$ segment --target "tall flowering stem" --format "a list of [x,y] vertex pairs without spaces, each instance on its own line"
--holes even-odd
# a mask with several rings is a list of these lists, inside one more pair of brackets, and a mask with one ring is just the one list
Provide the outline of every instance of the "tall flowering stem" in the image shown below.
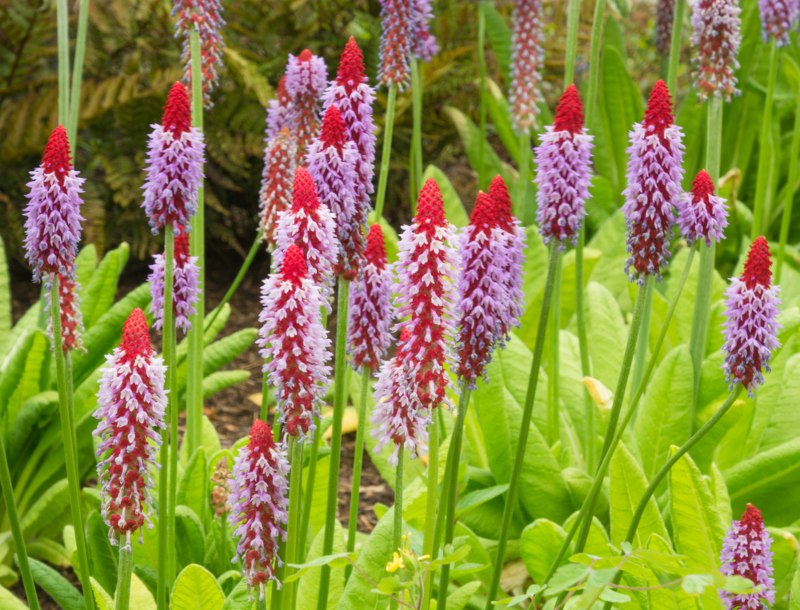
[[722,566],[720,571],[727,576],[735,575],[747,578],[756,585],[763,588],[757,593],[734,595],[727,592],[720,592],[721,599],[729,610],[736,608],[761,608],[770,606],[775,603],[775,585],[773,575],[772,537],[766,529],[760,511],[748,502],[741,520],[734,520],[724,540],[721,555]]
[[796,101],[793,130],[789,159],[788,182],[780,232],[778,258],[776,272],[776,282],[780,282],[785,255],[785,249],[792,217],[793,204],[798,185],[798,178],[800,174],[800,90],[795,90]]
[[[780,44],[778,39],[771,37],[769,43],[769,58],[766,94],[763,107],[762,122],[759,138],[759,154],[754,207],[753,212],[753,220],[752,237],[764,234],[767,230],[770,216],[773,195],[770,177],[770,168],[773,163],[772,152],[772,119],[774,95],[778,69],[780,61]],[[776,0],[775,4],[780,4],[782,0]],[[762,4],[769,4],[769,2],[762,2]]]

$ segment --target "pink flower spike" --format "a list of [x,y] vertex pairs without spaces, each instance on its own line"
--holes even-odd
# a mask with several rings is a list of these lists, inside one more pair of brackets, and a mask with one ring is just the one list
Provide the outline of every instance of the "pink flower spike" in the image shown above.
[[797,28],[800,17],[800,3],[796,0],[758,0],[762,26],[762,34],[765,41],[774,39],[779,47],[790,45],[790,32]]
[[51,132],[40,166],[31,172],[31,180],[27,185],[30,190],[27,196],[28,201],[25,208],[25,242],[26,258],[32,269],[34,281],[39,282],[44,274],[57,274],[63,277],[71,277],[81,235],[81,223],[83,219],[80,214],[82,186],[84,182],[70,162],[70,150],[66,130],[60,124]]
[[380,0],[382,25],[380,43],[379,82],[386,87],[396,85],[401,92],[408,86],[410,78],[409,58],[411,53],[412,13],[413,0]]
[[[186,334],[191,328],[190,318],[195,314],[195,305],[198,301],[200,292],[198,258],[189,256],[189,238],[187,233],[182,229],[175,237],[173,277],[173,307],[176,328],[183,330]],[[165,265],[165,258],[163,254],[156,254],[151,268],[151,273],[148,277],[151,287],[151,299],[150,312],[154,318],[153,328],[160,331],[163,326]]]
[[392,339],[390,329],[393,318],[393,312],[391,301],[392,274],[386,259],[386,252],[383,233],[379,224],[375,224],[370,227],[365,251],[364,262],[358,280],[353,283],[350,298],[348,334],[348,347],[353,367],[357,370],[365,368],[374,373],[387,353]]
[[259,317],[261,327],[257,343],[265,363],[264,372],[268,373],[268,381],[276,390],[277,409],[286,434],[304,439],[313,428],[329,382],[330,368],[325,364],[330,358],[330,342],[321,320],[322,299],[318,287],[309,276],[303,253],[297,245],[293,244],[286,249],[279,271],[272,273],[264,282],[261,294],[262,311]]
[[260,214],[260,230],[263,238],[270,246],[274,247],[276,242],[276,228],[280,215],[292,206],[292,189],[296,167],[296,144],[287,127],[283,128],[276,136],[267,143],[264,154],[264,166],[259,194]]
[[191,59],[190,36],[192,31],[196,28],[199,34],[201,58],[202,87],[205,107],[210,109],[213,105],[210,99],[211,90],[215,87],[218,81],[218,67],[222,62],[222,51],[224,44],[220,31],[225,24],[225,20],[221,17],[222,7],[220,0],[174,0],[172,13],[176,18],[176,37],[183,37],[182,57],[185,67],[183,82],[187,87],[191,87]]
[[543,40],[543,29],[541,21],[542,6],[541,0],[517,0],[513,16],[512,65],[512,82],[509,97],[512,121],[516,130],[521,132],[531,129],[539,113],[538,103],[541,99],[539,88],[542,79],[541,74],[544,61]]
[[432,0],[412,0],[411,17],[411,39],[413,47],[413,53],[419,59],[425,62],[430,62],[438,51],[438,43],[435,36],[431,32],[431,23],[434,18],[434,14],[432,4]]
[[724,199],[714,194],[714,184],[706,170],[701,170],[694,179],[692,192],[683,194],[678,205],[678,224],[682,235],[690,245],[698,241],[705,241],[706,245],[710,246],[712,242],[720,242],[724,236],[724,230],[728,224],[727,218],[728,214]]
[[727,576],[737,575],[749,579],[754,585],[763,587],[760,592],[743,595],[734,595],[724,591],[720,591],[720,596],[727,609],[759,610],[771,607],[775,602],[775,585],[773,577],[773,555],[771,549],[772,537],[766,529],[760,511],[751,504],[747,504],[741,520],[734,520],[724,540],[721,555],[722,566],[720,571]]
[[292,99],[286,88],[286,77],[285,75],[280,78],[276,89],[275,98],[269,101],[267,112],[267,119],[266,140],[268,142],[276,138],[283,128],[291,130],[292,126]]
[[272,580],[277,588],[281,587],[275,573],[275,567],[282,564],[278,555],[280,543],[286,539],[285,527],[288,521],[288,478],[290,467],[284,446],[275,443],[271,430],[266,422],[256,419],[251,428],[248,444],[241,448],[235,460],[230,487],[230,511],[228,521],[237,539],[237,552],[248,587],[259,589],[259,598],[264,599],[264,590],[267,583]]
[[694,81],[700,98],[704,99],[710,96],[716,96],[726,100],[739,93],[735,73],[739,67],[738,54],[741,43],[740,29],[741,25],[741,10],[737,0],[698,0],[692,4],[692,37],[694,73]]
[[655,24],[655,46],[661,56],[668,57],[670,50],[675,8],[675,0],[657,0]]
[[191,126],[191,114],[189,98],[185,87],[180,83],[175,83],[169,92],[161,125],[153,125],[149,140],[143,205],[154,234],[170,223],[176,233],[183,227],[188,227],[192,215],[196,212],[198,191],[203,179],[204,145],[202,132]]
[[131,534],[149,520],[146,513],[152,509],[151,489],[154,485],[151,473],[159,468],[157,461],[157,451],[162,441],[160,430],[165,429],[164,416],[166,401],[164,382],[166,368],[151,346],[144,314],[138,307],[132,311],[123,328],[121,344],[106,359],[99,385],[98,407],[93,416],[100,421],[93,434],[99,438],[97,472],[102,494],[102,515],[108,527],[112,544],[125,537],[125,544],[129,546]]
[[323,58],[312,54],[309,50],[305,49],[296,57],[290,54],[286,69],[286,89],[291,98],[291,125],[293,134],[297,141],[298,165],[305,164],[307,149],[317,134],[320,121],[321,99],[324,91],[327,86],[327,68]]
[[[54,274],[58,279],[58,283],[60,307],[60,316],[62,340],[62,349],[64,353],[71,351],[83,349],[82,335],[84,331],[79,294],[80,286],[75,277],[75,273],[66,275]],[[49,315],[51,305],[50,296],[50,290],[45,291],[46,309]],[[48,315],[48,334],[52,337],[52,321]]]

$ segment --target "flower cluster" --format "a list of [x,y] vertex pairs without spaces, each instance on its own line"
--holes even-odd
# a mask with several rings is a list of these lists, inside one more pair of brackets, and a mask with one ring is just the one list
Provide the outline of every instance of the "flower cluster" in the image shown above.
[[[191,328],[191,318],[195,313],[195,305],[198,300],[200,292],[198,258],[189,256],[189,236],[182,228],[174,239],[173,294],[173,306],[176,328],[188,332]],[[154,318],[153,327],[158,330],[162,329],[163,323],[165,280],[165,264],[166,260],[164,254],[157,254],[150,268],[151,272],[148,278],[151,288],[151,300],[150,311]]]
[[769,362],[773,351],[779,347],[777,332],[781,325],[777,321],[779,299],[777,295],[778,287],[772,285],[771,261],[768,243],[764,237],[759,237],[751,244],[742,275],[738,278],[731,278],[731,284],[727,290],[725,333],[725,342],[723,349],[726,354],[724,366],[726,377],[731,387],[738,381],[751,393],[764,381],[762,370],[769,370]]
[[431,32],[431,22],[434,18],[432,4],[432,0],[412,0],[410,38],[412,42],[414,55],[419,59],[428,63],[435,56],[438,51],[438,44],[436,38]]
[[265,422],[257,419],[252,425],[248,444],[240,449],[234,464],[230,498],[231,510],[228,519],[238,541],[237,554],[242,564],[243,574],[249,587],[258,588],[260,596],[263,600],[265,585],[270,581],[281,587],[275,575],[275,564],[281,564],[277,549],[286,536],[284,528],[288,521],[288,484],[287,479],[290,468],[285,450],[275,443],[271,430]]
[[[54,274],[58,281],[58,287],[60,306],[60,315],[62,346],[63,352],[78,350],[83,348],[82,335],[84,329],[79,295],[80,285],[75,277],[74,273],[64,275]],[[45,294],[47,311],[49,312],[51,306],[49,290]],[[48,321],[48,332],[52,335],[52,322]]]
[[150,473],[157,467],[156,452],[161,443],[160,430],[165,428],[164,415],[167,401],[164,386],[166,368],[151,346],[144,314],[139,308],[133,310],[124,326],[120,345],[106,359],[106,366],[102,371],[98,396],[98,407],[93,416],[100,421],[93,435],[99,437],[97,470],[102,494],[102,515],[109,528],[109,536],[114,544],[124,536],[129,544],[130,535],[144,524],[152,504],[150,491],[154,484]]
[[540,97],[538,89],[541,79],[541,72],[544,59],[543,42],[543,30],[541,22],[541,0],[517,0],[513,20],[512,63],[512,83],[509,98],[511,109],[512,122],[518,131],[527,131],[533,126],[539,111],[538,104]]
[[710,246],[712,242],[720,242],[724,235],[724,230],[728,224],[727,218],[728,214],[724,199],[714,194],[714,184],[706,170],[701,170],[694,179],[692,193],[685,193],[680,200],[678,206],[678,223],[682,237],[691,245],[698,241],[705,241],[706,245]]
[[741,42],[740,27],[741,23],[739,3],[735,0],[698,0],[692,4],[692,37],[694,72],[694,81],[700,98],[704,99],[713,95],[728,100],[739,92],[736,87],[737,81],[735,73],[739,66],[738,55]]
[[217,71],[222,59],[222,49],[224,44],[220,31],[225,24],[225,20],[221,17],[222,7],[220,0],[174,0],[173,13],[176,18],[176,36],[183,37],[182,59],[185,65],[184,82],[188,87],[191,82],[191,59],[190,34],[196,28],[199,34],[201,57],[202,87],[205,107],[209,108],[213,105],[210,99],[210,92],[218,81]]
[[222,458],[216,464],[214,472],[211,478],[212,489],[211,493],[210,502],[216,516],[222,516],[230,512],[232,507],[229,500],[230,494],[230,479],[227,459]]
[[668,56],[670,51],[675,7],[675,0],[658,0],[656,9],[655,28],[655,47],[662,56]]
[[286,90],[291,97],[291,128],[297,143],[298,164],[303,164],[308,147],[316,135],[319,128],[321,101],[321,97],[327,85],[327,68],[323,58],[312,54],[309,50],[305,49],[297,56],[290,55],[286,69],[285,82]]
[[592,139],[583,125],[583,108],[577,88],[571,84],[563,94],[559,103],[553,126],[548,126],[541,137],[541,143],[536,149],[536,162],[538,169],[536,180],[538,186],[537,199],[537,222],[545,244],[557,241],[563,250],[570,241],[574,246],[585,215],[585,203],[588,198],[591,179],[591,157]]
[[270,275],[263,284],[261,295],[262,310],[259,316],[260,327],[258,343],[269,382],[276,390],[277,408],[285,431],[287,435],[305,437],[314,426],[314,421],[325,395],[330,369],[325,363],[329,358],[330,342],[321,321],[322,298],[318,287],[310,277],[302,251],[293,243],[286,249],[279,271]]
[[643,122],[635,124],[630,134],[630,144],[628,148],[627,187],[624,192],[626,202],[623,208],[626,220],[628,260],[626,264],[626,271],[632,281],[643,282],[646,276],[660,277],[670,258],[669,244],[675,220],[675,209],[678,205],[683,192],[681,186],[683,175],[682,163],[684,146],[682,130],[674,124],[669,90],[663,81],[658,81],[652,90]]
[[441,192],[435,180],[429,178],[422,187],[417,204],[417,213],[410,225],[405,226],[400,238],[397,271],[399,278],[397,289],[398,319],[402,320],[401,326],[408,329],[408,339],[402,347],[405,363],[414,377],[419,398],[425,407],[434,408],[445,401],[445,390],[450,381],[444,365],[449,359],[449,341],[453,334],[453,295],[455,288],[456,265],[453,240],[454,228],[445,217]]
[[263,239],[272,246],[277,242],[275,233],[278,220],[281,214],[290,208],[292,203],[292,188],[296,167],[296,144],[288,128],[284,127],[271,139],[267,143],[264,154],[264,166],[259,194],[260,216],[260,224],[259,229]]
[[800,17],[800,4],[795,0],[759,0],[759,7],[762,25],[762,34],[766,42],[773,38],[778,46],[785,46],[789,44],[791,31],[796,28]]
[[350,299],[348,333],[348,347],[353,367],[357,369],[365,368],[373,372],[377,370],[381,360],[385,357],[392,339],[390,329],[393,316],[391,301],[391,291],[392,283],[391,270],[387,263],[385,246],[383,233],[379,224],[373,224],[370,229],[367,239],[363,265],[358,280],[353,284]]
[[409,59],[411,50],[412,18],[413,6],[416,0],[380,0],[382,25],[380,45],[379,82],[388,87],[395,84],[402,92],[408,84],[410,78]]
[[775,592],[771,545],[773,540],[765,527],[760,511],[748,503],[741,520],[734,520],[725,538],[721,555],[722,566],[721,570],[723,574],[741,576],[747,578],[755,585],[759,585],[764,588],[757,593],[735,595],[721,590],[720,595],[727,609],[758,610],[768,607],[775,603]]
[[292,125],[292,99],[286,87],[286,76],[284,75],[279,80],[274,99],[270,100],[268,104],[267,114],[266,141],[269,142],[276,138],[282,129],[291,129]]
[[176,232],[187,226],[197,207],[198,191],[203,178],[204,144],[202,132],[191,126],[191,112],[189,98],[185,86],[178,82],[172,86],[167,99],[161,125],[154,124],[149,139],[143,207],[146,211],[152,231],[156,233],[170,223]]

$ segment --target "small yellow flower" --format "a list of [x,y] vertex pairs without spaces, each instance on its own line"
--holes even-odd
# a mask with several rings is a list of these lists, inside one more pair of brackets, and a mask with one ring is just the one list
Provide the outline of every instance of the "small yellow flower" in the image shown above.
[[402,556],[398,552],[394,552],[393,556],[391,561],[387,563],[386,567],[386,571],[391,574],[405,567]]

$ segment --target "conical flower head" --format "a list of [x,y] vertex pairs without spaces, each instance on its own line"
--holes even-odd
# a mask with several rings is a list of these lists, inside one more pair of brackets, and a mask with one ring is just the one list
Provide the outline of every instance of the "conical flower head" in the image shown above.
[[176,82],[170,90],[165,107],[161,125],[154,124],[149,138],[143,203],[152,231],[156,233],[171,223],[175,232],[189,225],[190,219],[197,209],[198,190],[203,180],[204,144],[202,133],[191,125],[191,112],[189,99],[185,86]]
[[725,343],[722,350],[726,353],[724,368],[728,382],[732,387],[739,381],[751,395],[758,386],[764,382],[763,369],[769,371],[769,362],[773,351],[779,347],[777,332],[780,327],[777,319],[779,300],[777,295],[778,287],[772,285],[771,261],[768,243],[764,237],[759,237],[751,244],[742,275],[738,278],[731,278],[731,283],[726,292],[726,321],[724,325]]
[[[173,289],[173,309],[176,328],[188,332],[191,328],[191,318],[195,313],[195,307],[200,294],[198,257],[189,256],[189,235],[182,229],[175,237],[174,244]],[[154,319],[153,327],[159,331],[163,326],[165,275],[165,264],[166,260],[164,254],[156,254],[148,278],[151,290],[151,298],[150,311]]]
[[513,18],[512,63],[512,82],[509,97],[512,121],[516,130],[521,131],[529,130],[534,124],[539,112],[538,103],[540,99],[539,86],[542,80],[541,73],[544,61],[543,40],[543,30],[541,20],[541,0],[517,0]]
[[669,92],[664,81],[658,81],[652,90],[643,122],[635,124],[630,133],[630,144],[628,148],[627,187],[624,192],[626,202],[623,209],[627,227],[627,248],[629,256],[625,269],[631,280],[641,282],[649,275],[660,277],[670,258],[669,246],[675,219],[675,210],[682,194],[681,182],[683,177],[683,133],[674,123]]
[[563,94],[559,104],[553,126],[548,126],[541,137],[541,142],[535,151],[538,169],[536,180],[538,186],[537,199],[537,222],[545,244],[556,241],[562,249],[569,243],[575,243],[585,215],[585,203],[589,196],[589,187],[591,180],[591,157],[592,139],[583,125],[583,107],[576,86],[570,85]]
[[713,95],[728,100],[739,93],[735,73],[739,66],[738,55],[741,40],[740,29],[741,23],[739,3],[735,0],[698,0],[692,4],[692,36],[694,75],[695,85],[701,100]]
[[319,127],[322,96],[327,84],[327,68],[323,58],[312,54],[310,50],[306,49],[297,56],[290,55],[286,69],[286,89],[291,98],[291,125],[293,134],[297,141],[298,164],[304,164],[307,149],[317,134]]
[[351,285],[348,332],[348,349],[353,367],[357,370],[364,368],[374,373],[386,355],[392,339],[390,331],[393,315],[391,300],[392,277],[391,270],[387,263],[385,244],[383,233],[379,224],[375,224],[370,227],[364,257],[363,265],[357,281]]
[[375,406],[372,417],[372,434],[377,440],[376,450],[381,451],[383,447],[391,445],[393,449],[388,459],[391,465],[397,465],[399,448],[404,447],[413,458],[427,451],[427,427],[431,420],[431,411],[421,402],[416,387],[415,374],[410,368],[406,350],[410,338],[408,331],[404,330],[400,338],[395,356],[382,364],[375,388]]
[[404,350],[405,363],[415,377],[415,383],[421,402],[428,408],[435,408],[445,400],[445,391],[450,381],[444,365],[450,359],[449,342],[453,334],[453,300],[455,289],[456,262],[454,248],[454,228],[445,218],[442,195],[436,181],[430,178],[423,186],[418,199],[417,212],[411,225],[405,226],[400,239],[397,272],[399,280],[397,288],[398,319],[402,320],[400,326],[408,329],[409,337]]
[[759,593],[736,595],[721,590],[720,595],[727,609],[759,610],[771,607],[775,602],[775,588],[773,576],[773,555],[771,549],[772,539],[764,524],[760,510],[748,503],[741,520],[734,520],[724,540],[721,555],[722,566],[721,570],[723,574],[741,576],[750,580],[754,585],[764,587]]
[[506,341],[513,327],[518,327],[524,299],[522,287],[523,283],[523,266],[526,241],[525,232],[520,223],[513,215],[511,209],[511,199],[506,185],[501,176],[497,175],[491,182],[488,193],[493,203],[493,208],[497,215],[497,226],[504,230],[504,238],[500,243],[504,270],[502,277],[506,296],[498,315],[498,332],[501,342]]
[[800,16],[800,3],[796,0],[758,0],[762,26],[762,34],[765,41],[774,39],[779,47],[789,45],[791,31],[797,27]]
[[276,249],[273,255],[273,264],[275,269],[279,269],[286,249],[293,244],[298,244],[308,267],[308,275],[320,288],[326,307],[330,307],[327,302],[332,293],[334,275],[333,271],[337,262],[338,252],[335,221],[329,208],[320,204],[315,184],[307,169],[301,166],[296,168],[292,191],[292,206],[279,217],[276,235]]
[[359,153],[357,191],[357,210],[370,210],[370,196],[373,191],[373,181],[376,137],[373,117],[374,89],[368,84],[364,69],[363,54],[352,36],[346,45],[341,57],[336,78],[331,83],[325,93],[324,104],[326,110],[333,105],[337,107],[343,119],[348,137],[356,146]]
[[63,277],[71,276],[81,234],[81,223],[83,219],[80,214],[82,186],[84,181],[73,167],[70,160],[70,150],[66,130],[60,124],[52,132],[47,143],[41,165],[31,172],[31,180],[27,185],[29,189],[25,211],[25,247],[27,260],[32,268],[34,281],[40,281],[44,274],[58,274]]
[[191,57],[190,36],[192,31],[197,30],[199,35],[201,59],[202,88],[205,108],[213,107],[210,97],[211,92],[218,82],[218,68],[222,62],[222,51],[224,44],[220,31],[225,24],[225,20],[221,17],[222,7],[220,0],[174,0],[172,15],[176,17],[176,37],[183,38],[182,57],[185,67],[183,82],[187,87],[191,87]]
[[330,210],[335,220],[338,246],[338,260],[336,269],[343,277],[353,280],[357,275],[364,249],[364,227],[369,210],[369,202],[358,195],[358,186],[359,178],[357,169],[360,158],[355,144],[348,139],[344,122],[337,106],[332,105],[326,110],[319,135],[310,146],[307,154],[308,170],[315,184],[321,204]]
[[270,385],[276,388],[277,412],[287,435],[304,438],[312,430],[329,382],[330,368],[325,364],[329,359],[330,342],[321,320],[322,299],[318,286],[310,279],[302,251],[297,245],[293,244],[286,249],[279,271],[272,274],[265,280],[261,294],[262,311],[258,319],[261,324],[258,343]]
[[93,416],[100,421],[93,434],[99,438],[97,472],[102,494],[102,515],[109,528],[110,539],[114,543],[124,537],[129,544],[130,535],[149,520],[146,513],[152,509],[151,490],[154,484],[151,473],[158,468],[156,452],[162,441],[160,430],[165,429],[164,416],[166,405],[164,382],[166,368],[151,346],[144,314],[139,308],[133,310],[123,327],[121,343],[106,360],[99,386],[97,409]]
[[264,154],[264,166],[259,194],[260,216],[260,229],[262,236],[270,246],[275,246],[276,240],[275,234],[279,216],[291,207],[292,201],[292,189],[296,167],[296,144],[288,128],[283,128],[278,132],[277,136],[267,142]]
[[670,50],[675,8],[675,0],[657,0],[655,24],[655,44],[656,48],[661,55],[665,57],[669,55]]
[[234,464],[230,498],[231,508],[228,519],[237,540],[237,555],[241,563],[244,577],[249,587],[259,589],[259,597],[263,599],[265,585],[271,580],[277,588],[281,586],[275,575],[275,568],[282,563],[278,555],[280,543],[286,539],[285,527],[288,521],[288,476],[290,468],[285,449],[274,441],[272,431],[264,421],[257,419],[251,427],[248,444],[241,448]]
[[400,91],[404,90],[408,84],[410,79],[409,60],[412,47],[411,37],[412,29],[412,13],[414,0],[380,0],[382,25],[380,45],[379,82],[386,87],[396,85]]
[[720,242],[724,236],[724,230],[728,224],[727,218],[728,214],[724,199],[714,194],[714,184],[706,170],[701,170],[694,179],[692,193],[685,193],[679,201],[678,210],[678,224],[682,235],[690,245],[698,241],[705,241],[706,245],[710,246],[712,242]]
[[292,129],[292,99],[286,87],[286,77],[284,74],[279,80],[275,94],[275,98],[268,102],[267,117],[266,140],[268,142],[276,138],[283,129]]
[[434,17],[433,9],[431,0],[411,0],[411,31],[412,51],[417,58],[425,62],[429,62],[438,53],[438,44],[436,38],[431,31],[431,23]]

